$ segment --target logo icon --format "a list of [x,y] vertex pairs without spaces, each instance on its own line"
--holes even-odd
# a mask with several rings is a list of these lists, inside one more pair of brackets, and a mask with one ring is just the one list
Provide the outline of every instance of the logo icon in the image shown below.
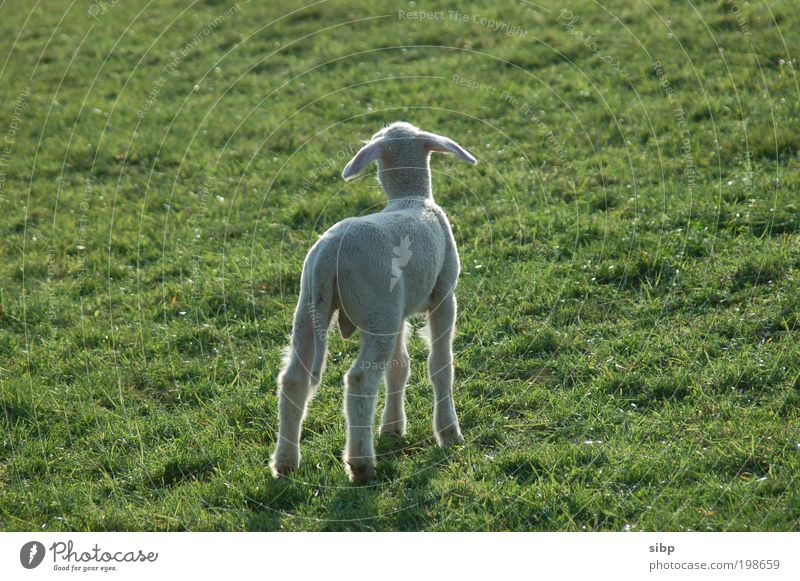
[[402,275],[402,268],[407,265],[413,253],[410,251],[411,241],[410,237],[407,235],[400,240],[400,245],[393,248],[393,252],[396,256],[392,258],[390,285],[389,288],[390,294]]
[[37,541],[32,541],[24,544],[21,549],[20,554],[20,561],[23,567],[27,569],[33,569],[40,565],[45,556],[45,548],[43,544]]

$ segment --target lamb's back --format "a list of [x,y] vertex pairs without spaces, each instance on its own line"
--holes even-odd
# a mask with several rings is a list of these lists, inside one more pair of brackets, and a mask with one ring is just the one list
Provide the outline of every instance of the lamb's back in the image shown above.
[[333,268],[339,289],[348,289],[340,299],[347,304],[348,311],[361,310],[375,304],[401,304],[405,315],[422,310],[436,284],[445,261],[448,233],[444,232],[435,207],[426,206],[402,208],[344,220],[331,228],[320,240],[325,247],[319,258]]

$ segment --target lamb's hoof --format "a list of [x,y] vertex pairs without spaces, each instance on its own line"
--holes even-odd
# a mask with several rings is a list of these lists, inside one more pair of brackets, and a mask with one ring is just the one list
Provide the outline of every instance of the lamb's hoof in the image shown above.
[[355,484],[363,484],[375,478],[376,472],[374,464],[359,464],[355,465],[348,462],[346,465],[350,480]]
[[385,426],[381,426],[379,433],[380,437],[399,438],[403,438],[405,435],[405,428],[401,425],[393,424],[389,424]]
[[440,447],[444,448],[456,445],[463,444],[464,440],[458,427],[449,427],[436,434],[437,441]]
[[285,476],[298,469],[299,465],[299,458],[274,457],[270,463],[271,472],[275,478],[279,478]]

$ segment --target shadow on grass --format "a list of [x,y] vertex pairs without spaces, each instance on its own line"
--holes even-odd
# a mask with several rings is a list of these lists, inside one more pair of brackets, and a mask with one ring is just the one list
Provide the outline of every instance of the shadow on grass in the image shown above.
[[[377,441],[376,451],[377,459],[377,479],[363,486],[348,485],[338,488],[327,504],[327,511],[332,519],[326,523],[324,530],[343,531],[423,530],[431,522],[427,510],[433,497],[428,485],[438,473],[452,452],[438,448],[433,441],[411,445],[401,438],[388,436]],[[414,467],[410,475],[401,475],[401,462],[412,463]]]
[[264,487],[258,488],[253,493],[246,495],[246,508],[251,511],[246,520],[246,529],[252,531],[276,531],[284,529],[283,522],[284,518],[293,514],[300,507],[308,502],[308,483],[288,478],[277,479],[267,476]]
[[[429,505],[435,501],[429,487],[430,482],[439,472],[454,452],[438,448],[432,440],[410,445],[406,440],[396,437],[384,437],[376,440],[376,454],[378,459],[376,480],[358,486],[347,482],[343,465],[327,465],[319,469],[328,473],[317,473],[319,481],[308,481],[310,473],[300,470],[303,477],[275,479],[268,476],[265,484],[247,497],[247,507],[251,512],[246,521],[246,528],[251,531],[302,530],[343,531],[422,530],[430,523]],[[413,463],[412,474],[401,476],[401,463]],[[306,514],[325,515],[304,522]]]
[[380,524],[382,516],[376,505],[377,499],[385,485],[380,479],[365,485],[346,485],[335,490],[326,506],[329,517],[323,525],[322,530],[329,531],[370,531],[381,530]]

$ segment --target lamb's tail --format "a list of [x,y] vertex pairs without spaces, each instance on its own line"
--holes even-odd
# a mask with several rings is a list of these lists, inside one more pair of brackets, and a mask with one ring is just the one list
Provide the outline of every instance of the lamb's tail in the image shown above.
[[313,387],[319,385],[324,369],[327,350],[327,334],[333,310],[334,288],[334,280],[322,273],[311,268],[310,277],[310,297],[308,308],[312,323],[314,352],[311,370],[311,383]]

